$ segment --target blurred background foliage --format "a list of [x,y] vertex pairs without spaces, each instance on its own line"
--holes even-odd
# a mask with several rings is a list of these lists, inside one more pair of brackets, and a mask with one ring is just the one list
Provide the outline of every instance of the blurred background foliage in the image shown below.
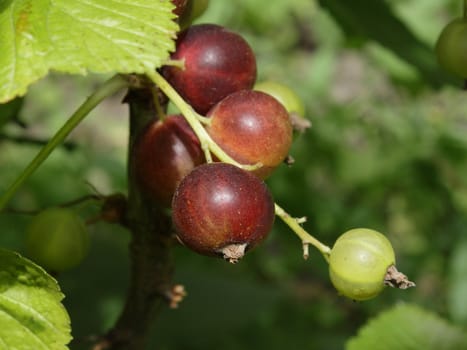
[[[342,349],[367,321],[401,303],[415,304],[464,329],[467,323],[467,101],[461,81],[445,74],[436,64],[432,48],[439,32],[448,21],[461,14],[461,1],[395,0],[389,2],[321,0],[239,0],[234,2],[212,0],[209,9],[198,21],[219,23],[244,35],[257,53],[259,80],[274,79],[291,86],[304,100],[312,127],[307,133],[297,136],[291,153],[295,159],[293,166],[280,168],[268,181],[277,202],[293,215],[308,217],[305,228],[329,245],[344,231],[357,227],[370,227],[385,233],[394,244],[399,268],[418,284],[416,288],[406,291],[388,289],[375,300],[356,303],[338,296],[329,282],[326,263],[314,249],[308,261],[303,261],[300,241],[278,220],[271,236],[264,245],[252,252],[238,265],[232,266],[222,261],[199,256],[181,247],[175,249],[175,282],[185,284],[189,295],[177,310],[164,309],[154,327],[150,349],[334,349]],[[10,206],[22,210],[34,210],[65,202],[97,191],[101,193],[126,192],[127,106],[121,104],[122,94],[104,102],[70,137],[67,146],[57,150],[15,197]],[[81,266],[58,277],[72,321],[76,349],[84,348],[86,338],[104,331],[113,324],[121,308],[128,281],[127,232],[116,226],[98,223],[91,227],[92,241],[91,253]],[[0,125],[0,190],[4,190],[38,151],[38,143],[48,138],[105,76],[71,77],[52,74],[33,86],[24,101],[19,120]],[[0,215],[0,246],[23,252],[24,229],[31,217],[10,212]],[[97,206],[87,203],[80,206],[80,211],[86,219],[96,214]]]

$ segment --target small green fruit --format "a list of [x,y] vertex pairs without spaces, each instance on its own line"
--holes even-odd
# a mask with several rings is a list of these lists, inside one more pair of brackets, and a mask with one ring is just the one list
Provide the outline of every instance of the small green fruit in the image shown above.
[[199,17],[204,14],[207,9],[209,5],[209,0],[188,0],[186,7],[179,19],[180,29],[185,29],[189,26]]
[[281,83],[273,81],[262,81],[264,82],[257,83],[254,87],[255,90],[260,91],[267,93],[277,99],[285,108],[289,113],[294,113],[299,116],[303,118],[305,114],[305,108],[303,103],[299,96],[289,87]]
[[330,255],[329,267],[331,281],[339,293],[354,300],[365,300],[373,298],[383,290],[384,286],[384,280],[388,269],[391,265],[395,265],[395,254],[391,244],[387,238],[382,234],[374,230],[362,228],[358,228],[346,232],[339,237],[335,243]]
[[87,229],[81,218],[72,210],[64,208],[50,208],[43,211],[34,217],[27,228],[26,247],[26,253],[31,259],[46,269],[52,271],[58,272],[67,270],[79,264],[87,254],[89,243],[89,237]]
[[442,31],[437,41],[435,49],[439,63],[446,70],[462,78],[467,79],[467,19],[462,18],[458,18],[447,24]]

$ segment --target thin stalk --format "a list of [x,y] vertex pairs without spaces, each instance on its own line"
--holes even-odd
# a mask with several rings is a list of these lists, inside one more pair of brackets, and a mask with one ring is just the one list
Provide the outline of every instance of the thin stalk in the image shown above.
[[291,216],[286,212],[277,204],[275,204],[275,211],[276,215],[280,217],[294,232],[302,241],[304,252],[304,259],[308,258],[308,246],[311,244],[320,251],[327,262],[329,262],[329,257],[331,250],[331,248],[320,242],[320,241],[310,234],[299,225],[301,221]]
[[57,148],[76,127],[101,101],[122,89],[128,87],[129,83],[122,75],[115,75],[107,81],[101,86],[90,96],[86,100],[48,142],[39,152],[36,156],[16,179],[10,186],[0,199],[0,211],[3,210],[8,203],[17,191],[35,171],[49,156],[55,148]]

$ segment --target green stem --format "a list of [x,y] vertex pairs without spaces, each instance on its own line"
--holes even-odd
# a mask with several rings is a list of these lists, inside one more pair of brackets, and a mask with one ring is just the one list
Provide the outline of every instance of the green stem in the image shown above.
[[129,82],[121,75],[115,75],[98,88],[75,112],[41,150],[7,190],[0,199],[0,211],[4,209],[7,204],[22,185],[34,172],[48,157],[56,147],[60,145],[70,133],[102,100],[111,95],[128,86]]
[[466,19],[467,19],[467,0],[464,0],[463,5],[463,18]]
[[208,163],[210,160],[210,155],[207,153],[211,152],[221,161],[232,164],[249,171],[254,170],[262,166],[261,164],[247,165],[240,164],[224,152],[212,139],[200,121],[204,123],[209,123],[206,118],[198,114],[192,109],[175,90],[160,74],[155,71],[148,71],[146,74],[171,101],[181,112],[197,136],[201,143],[201,147],[205,152]]
[[321,252],[324,257],[326,261],[329,261],[329,256],[332,249],[327,246],[314,237],[301,227],[297,219],[292,217],[279,206],[280,205],[275,204],[275,211],[276,215],[280,217],[296,234],[302,241],[304,248],[304,258],[306,259],[308,256],[308,246],[311,244]]

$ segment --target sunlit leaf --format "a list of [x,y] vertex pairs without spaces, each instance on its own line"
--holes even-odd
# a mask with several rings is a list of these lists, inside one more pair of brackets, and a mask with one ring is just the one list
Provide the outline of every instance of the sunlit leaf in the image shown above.
[[467,348],[467,334],[460,329],[450,324],[445,320],[433,313],[423,309],[415,305],[401,304],[381,314],[376,318],[370,321],[360,330],[358,335],[348,341],[346,350],[371,350],[375,349],[382,350],[417,350],[421,349],[428,350],[455,350]]
[[89,71],[104,73],[114,72],[129,73],[141,73],[160,66],[174,47],[173,40],[178,27],[173,20],[171,10],[173,6],[170,1],[138,0],[134,1],[112,0],[13,0],[1,2],[0,10],[0,102],[5,102],[18,95],[23,95],[29,85],[47,74],[50,69],[68,73],[85,74]]
[[71,339],[69,316],[61,302],[64,297],[59,288],[57,282],[42,269],[30,261],[11,251],[0,249],[0,349],[35,350],[54,350],[67,349],[67,345]]

